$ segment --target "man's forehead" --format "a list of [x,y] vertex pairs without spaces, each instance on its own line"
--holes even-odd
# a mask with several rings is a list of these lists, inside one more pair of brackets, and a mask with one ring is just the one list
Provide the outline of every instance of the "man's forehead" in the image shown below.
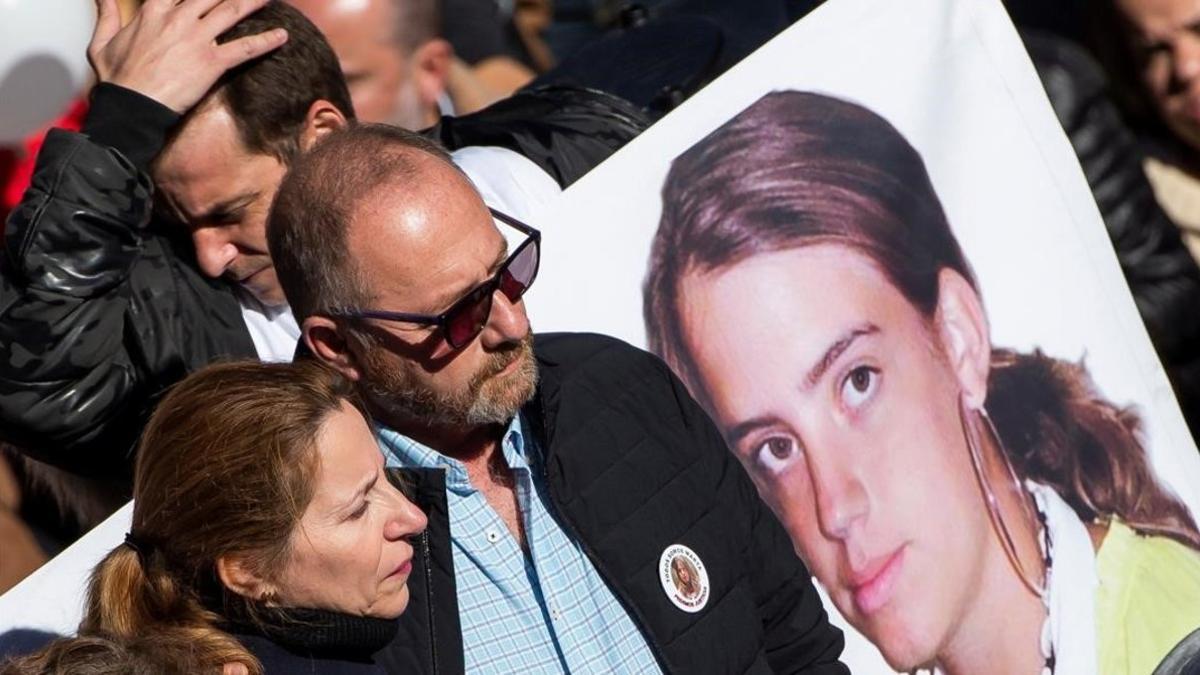
[[495,268],[495,261],[507,244],[480,198],[470,188],[446,189],[443,185],[441,190],[383,189],[363,200],[349,226],[348,237],[348,254],[355,257],[363,273],[373,278],[375,288],[382,293],[403,291],[405,295],[417,291],[421,302],[435,303],[447,289],[455,290],[481,281]]
[[153,177],[161,192],[181,214],[189,218],[206,214],[212,211],[235,206],[254,195],[275,192],[283,170],[282,164],[272,155],[247,151],[235,122],[222,104],[195,113],[156,160],[152,169]]

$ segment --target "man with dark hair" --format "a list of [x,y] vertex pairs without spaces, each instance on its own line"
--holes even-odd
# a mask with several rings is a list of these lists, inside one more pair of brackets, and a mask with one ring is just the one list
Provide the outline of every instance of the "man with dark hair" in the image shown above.
[[[418,546],[401,633],[382,657],[391,672],[519,672],[844,673],[841,633],[829,624],[808,572],[712,423],[660,360],[608,337],[564,334],[533,336],[521,298],[538,274],[540,233],[485,204],[471,183],[437,146],[400,129],[368,124],[334,134],[295,164],[278,191],[268,226],[270,250],[310,351],[357,383],[372,411],[389,465],[402,467],[430,523]],[[679,594],[670,575],[680,557],[697,570],[692,595]]]
[[[285,357],[287,332],[298,335],[270,269],[264,230],[266,212],[288,160],[354,115],[334,56],[315,28],[294,9],[264,0],[148,0],[123,29],[114,0],[102,0],[89,56],[99,79],[82,133],[51,131],[41,151],[31,186],[9,220],[0,277],[0,341],[11,347],[0,360],[0,434],[31,456],[82,475],[128,482],[134,442],[156,396],[186,373],[221,357],[243,356]],[[182,224],[170,224],[152,216],[152,207]]]

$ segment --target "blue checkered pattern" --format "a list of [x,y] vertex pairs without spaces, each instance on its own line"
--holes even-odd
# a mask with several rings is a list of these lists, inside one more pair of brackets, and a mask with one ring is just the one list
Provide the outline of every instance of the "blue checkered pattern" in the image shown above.
[[577,542],[573,541],[554,520],[542,476],[538,448],[524,432],[520,416],[511,422],[502,441],[503,454],[513,472],[530,551],[528,557],[481,492],[471,486],[465,465],[384,427],[378,433],[389,465],[416,468],[441,468],[445,470],[452,545],[467,672],[476,673],[660,673],[659,668],[645,638],[606,585]]

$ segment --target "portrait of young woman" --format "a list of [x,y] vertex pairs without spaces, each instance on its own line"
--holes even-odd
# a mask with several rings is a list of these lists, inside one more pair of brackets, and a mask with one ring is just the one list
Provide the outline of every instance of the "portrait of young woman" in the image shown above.
[[948,673],[1149,673],[1177,643],[1200,624],[1200,533],[1188,508],[1159,481],[1149,463],[1136,409],[1112,402],[1092,381],[1085,363],[994,345],[978,281],[961,248],[918,151],[887,120],[858,104],[817,93],[778,90],[764,96],[674,159],[662,189],[663,206],[643,291],[647,339],[705,406],[837,608],[900,672],[928,668]]

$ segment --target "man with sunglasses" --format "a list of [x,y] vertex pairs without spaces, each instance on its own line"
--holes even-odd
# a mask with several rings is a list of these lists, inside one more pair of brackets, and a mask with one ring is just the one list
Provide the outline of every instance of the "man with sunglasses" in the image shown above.
[[[650,673],[847,672],[838,661],[843,637],[828,622],[808,573],[715,428],[660,360],[608,337],[564,334],[533,336],[521,297],[536,279],[541,252],[539,232],[487,206],[441,148],[395,128],[366,125],[332,135],[293,166],[279,191],[268,226],[270,251],[310,352],[357,383],[378,425],[379,444],[429,517],[429,528],[416,542],[409,603],[398,636],[380,657],[390,672]],[[679,598],[669,572],[679,555],[698,570],[695,595]]]

